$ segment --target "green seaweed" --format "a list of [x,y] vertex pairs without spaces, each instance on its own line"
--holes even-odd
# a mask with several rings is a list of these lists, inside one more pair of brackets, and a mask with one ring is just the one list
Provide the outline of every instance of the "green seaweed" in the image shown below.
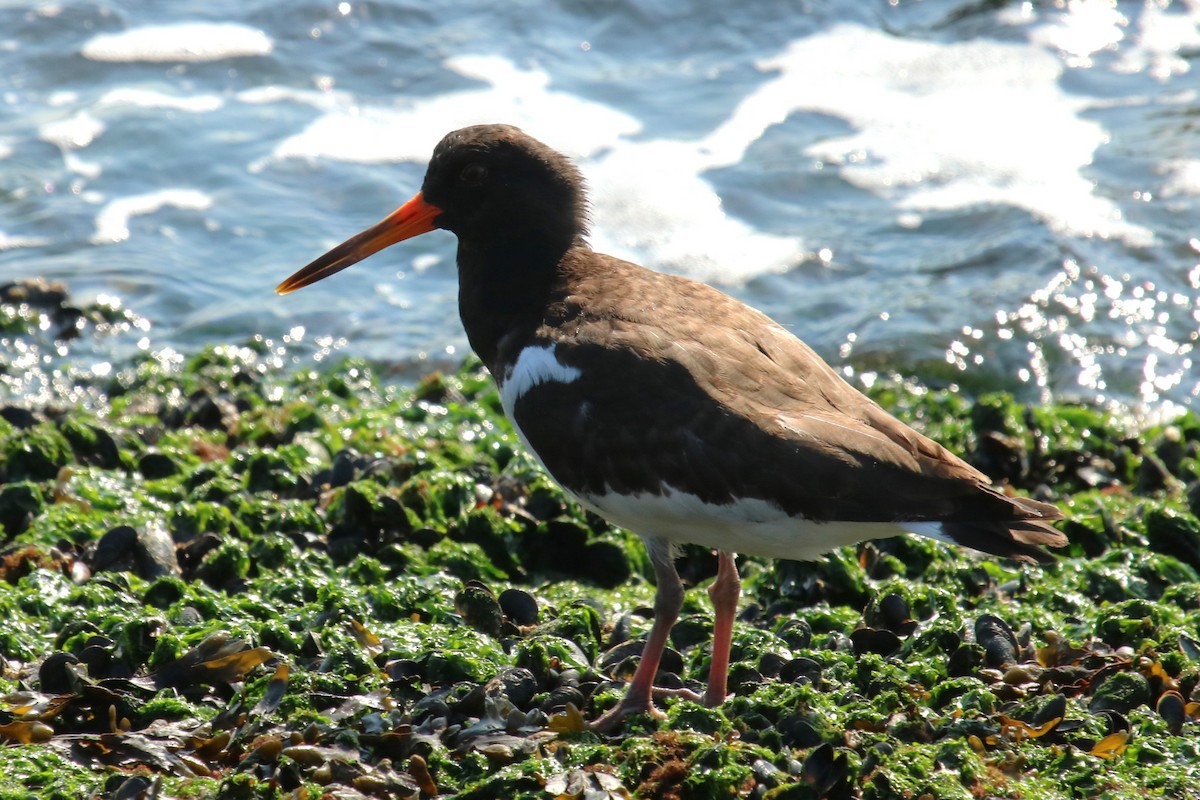
[[[1,727],[9,741],[49,736],[0,748],[0,798],[88,796],[137,775],[161,776],[167,796],[283,798],[298,788],[409,786],[426,768],[441,793],[467,797],[544,797],[557,782],[646,796],[881,797],[1183,797],[1200,781],[1195,708],[1174,729],[1159,709],[1195,699],[1200,675],[1200,523],[1193,514],[1200,422],[1194,413],[1140,430],[1103,410],[1075,404],[1030,406],[999,392],[981,396],[879,380],[870,393],[900,416],[978,464],[997,467],[1016,489],[1060,503],[1071,543],[1057,564],[1039,569],[989,562],[930,541],[904,537],[845,548],[813,563],[740,559],[745,593],[735,630],[729,700],[711,710],[680,697],[661,701],[666,719],[635,715],[614,738],[575,729],[566,701],[591,718],[617,702],[632,661],[605,655],[649,627],[653,574],[636,536],[613,529],[571,503],[521,448],[486,374],[475,361],[407,387],[389,385],[379,367],[354,360],[312,369],[283,369],[264,341],[208,349],[180,362],[146,354],[89,388],[99,400],[60,414],[38,409],[26,428],[0,421],[0,585]],[[683,683],[701,690],[710,663],[712,554],[684,547],[685,605],[671,639]],[[177,574],[143,575],[135,557],[99,566],[96,549],[120,545],[119,526],[164,529],[176,544]],[[986,613],[1007,622],[1017,641],[1016,664],[990,667],[974,623]],[[497,598],[508,587],[528,593],[537,605],[534,625],[507,619]]]

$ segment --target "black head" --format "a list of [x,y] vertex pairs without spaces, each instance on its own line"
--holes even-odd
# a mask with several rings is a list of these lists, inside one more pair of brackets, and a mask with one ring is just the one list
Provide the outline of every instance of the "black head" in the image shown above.
[[586,233],[586,196],[581,174],[569,159],[511,125],[488,124],[472,126],[449,133],[435,148],[421,189],[425,201],[443,211],[434,221],[435,226],[455,232],[461,239],[482,244],[508,239],[532,239],[569,246],[577,237]]
[[460,238],[460,267],[464,250],[534,254],[543,263],[551,263],[586,233],[586,201],[582,178],[572,161],[514,127],[506,125],[478,125],[451,132],[435,148],[421,192],[377,224],[342,243],[298,271],[277,287],[278,293],[287,293],[328,277],[397,242],[440,228],[454,232]]

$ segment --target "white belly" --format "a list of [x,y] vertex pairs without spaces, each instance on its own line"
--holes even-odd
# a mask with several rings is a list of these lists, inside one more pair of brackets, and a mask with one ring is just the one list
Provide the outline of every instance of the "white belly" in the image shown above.
[[940,524],[925,522],[892,523],[831,521],[821,522],[789,516],[776,506],[760,499],[747,499],[724,505],[706,503],[698,497],[668,488],[663,495],[642,494],[577,497],[581,504],[613,523],[646,537],[656,537],[679,543],[690,543],[725,551],[782,559],[813,560],[834,549],[866,540],[913,533],[940,539]]

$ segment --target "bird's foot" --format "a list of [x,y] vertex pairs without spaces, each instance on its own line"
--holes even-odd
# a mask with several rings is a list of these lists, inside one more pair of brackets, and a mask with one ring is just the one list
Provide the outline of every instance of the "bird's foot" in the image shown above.
[[697,703],[703,702],[704,698],[696,692],[687,688],[669,688],[655,687],[653,690],[653,696],[657,698],[664,699],[675,698]]
[[715,692],[711,686],[703,695],[687,688],[669,689],[654,688],[654,694],[655,698],[679,698],[703,705],[709,708],[714,708],[723,704],[727,698],[723,686]]
[[654,706],[649,700],[629,702],[624,699],[591,723],[589,728],[598,733],[609,733],[620,727],[626,717],[635,714],[647,714],[656,720],[662,720],[666,718],[665,713]]
[[[656,720],[663,720],[667,715],[648,700],[631,700],[627,697],[589,725],[592,730],[599,733],[608,733],[618,728],[626,716],[644,713]],[[651,695],[658,699],[683,699],[691,702],[708,704],[705,697],[688,688],[672,688],[654,687]]]

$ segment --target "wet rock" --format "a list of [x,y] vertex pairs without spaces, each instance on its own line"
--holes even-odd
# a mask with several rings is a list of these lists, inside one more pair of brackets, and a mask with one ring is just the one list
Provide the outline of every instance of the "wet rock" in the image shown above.
[[98,467],[104,469],[115,469],[121,466],[120,448],[112,433],[97,425],[73,419],[65,419],[59,425],[60,431],[71,447],[78,462],[85,465]]
[[1021,486],[1024,476],[1029,472],[1028,458],[1023,438],[1019,436],[1007,435],[997,431],[985,431],[977,437],[978,445],[972,459],[975,465],[995,480]]
[[94,572],[109,571],[129,571],[149,580],[180,573],[173,539],[166,529],[156,524],[150,524],[137,529],[127,525],[118,526],[109,530],[98,541],[89,561],[89,565]]
[[476,630],[494,637],[500,637],[503,620],[503,613],[500,605],[491,589],[479,581],[471,580],[465,583],[463,588],[457,593],[454,599],[455,608],[466,623]]
[[205,387],[194,391],[179,408],[170,410],[164,422],[171,428],[195,426],[211,430],[224,431],[232,427],[238,416],[237,410],[229,400],[218,396]]
[[408,686],[416,685],[421,679],[421,672],[419,662],[409,658],[401,658],[387,662],[384,668],[385,673],[391,681]]
[[813,632],[810,624],[804,619],[795,618],[787,621],[779,630],[777,636],[793,650],[808,649],[812,643]]
[[1163,693],[1156,704],[1156,710],[1160,717],[1166,722],[1168,730],[1174,735],[1180,735],[1184,723],[1187,719],[1186,704],[1181,694],[1174,690]]
[[149,450],[140,456],[138,460],[138,471],[145,478],[149,480],[156,480],[171,477],[179,473],[180,468],[173,458],[166,454],[156,450]]
[[975,624],[975,635],[977,643],[984,648],[984,664],[990,668],[999,668],[1008,666],[1017,662],[1019,657],[1019,647],[1016,637],[1011,628],[1004,620],[990,614],[979,617]]
[[6,481],[48,481],[56,479],[62,467],[70,463],[73,457],[70,446],[61,433],[49,422],[20,432],[0,442],[0,464],[6,473]]
[[850,785],[850,762],[845,752],[835,750],[831,744],[825,743],[818,747],[805,759],[803,774],[806,781],[814,786],[817,792],[816,796],[830,800],[840,800],[854,795]]
[[713,626],[711,618],[700,615],[687,615],[678,620],[671,630],[670,640],[672,645],[682,651],[686,651],[694,646],[706,644],[711,640]]
[[728,676],[728,687],[730,692],[737,695],[746,695],[752,693],[756,688],[764,683],[764,677],[760,671],[750,664],[744,663],[734,663],[730,665]]
[[216,533],[210,532],[203,532],[185,543],[179,550],[177,556],[183,569],[191,571],[198,567],[208,553],[220,546],[223,541],[223,537]]
[[1196,569],[1200,569],[1200,519],[1190,514],[1182,514],[1166,508],[1154,508],[1146,516],[1145,521],[1147,541],[1151,549],[1164,554],[1173,556]]
[[1177,484],[1171,472],[1154,453],[1145,453],[1137,469],[1136,490],[1137,494],[1151,494],[1163,491]]
[[521,626],[535,625],[538,620],[538,604],[533,595],[526,591],[513,588],[503,590],[498,599],[500,607],[506,617],[514,623]]
[[503,671],[496,679],[503,693],[514,706],[521,709],[528,709],[530,702],[538,689],[538,683],[531,671],[520,667],[515,667]]
[[947,662],[947,674],[951,677],[962,677],[972,675],[983,665],[985,653],[983,646],[972,643],[964,643],[952,652]]
[[918,622],[911,617],[911,610],[908,602],[902,595],[893,592],[883,597],[879,602],[877,607],[878,611],[877,619],[870,624],[877,626],[881,626],[900,636],[908,636],[917,628]]
[[1167,472],[1174,476],[1183,476],[1183,461],[1187,454],[1183,433],[1178,426],[1172,425],[1164,429],[1162,438],[1154,448],[1154,453]]
[[43,692],[55,694],[76,694],[80,692],[83,679],[80,661],[74,654],[63,652],[55,652],[48,656],[39,667],[38,672],[39,685]]
[[[602,671],[617,671],[629,659],[639,659],[644,649],[645,642],[641,640],[625,642],[612,648],[601,655],[598,665]],[[659,668],[661,672],[668,672],[678,674],[683,673],[684,661],[679,651],[667,646],[664,651]]]
[[1092,713],[1113,712],[1124,714],[1150,702],[1150,691],[1148,682],[1144,676],[1133,672],[1120,672],[1106,679],[1096,690],[1089,706]]
[[612,589],[627,584],[633,576],[628,557],[619,544],[605,540],[597,540],[587,544],[584,549],[584,562],[581,566],[581,576],[590,580],[602,588]]
[[1194,516],[1200,518],[1200,480],[1195,480],[1188,484],[1185,495],[1186,502],[1189,512]]
[[43,491],[36,483],[25,481],[0,486],[0,531],[9,538],[14,537],[23,532],[44,507]]
[[1122,647],[1138,648],[1145,639],[1152,639],[1157,636],[1159,623],[1162,613],[1153,603],[1140,599],[1131,599],[1112,604],[1105,615],[1098,620],[1096,627],[1097,635],[1107,644],[1118,649]]
[[19,429],[24,429],[31,428],[43,420],[34,411],[20,406],[10,405],[0,406],[0,418]]
[[0,303],[16,305],[25,304],[42,309],[55,309],[66,303],[69,295],[65,284],[39,277],[8,282],[0,285]]
[[548,714],[563,710],[568,704],[572,704],[578,709],[583,709],[586,703],[586,697],[580,689],[573,686],[560,686],[551,691],[539,705],[540,709]]
[[814,685],[819,685],[822,672],[822,666],[813,659],[805,657],[798,657],[789,661],[781,667],[778,677],[781,682],[788,683],[810,683]]
[[117,785],[108,791],[107,796],[111,800],[140,800],[153,796],[151,793],[154,787],[154,780],[146,776],[139,775],[126,778],[119,776],[113,776],[113,782]]
[[859,628],[851,633],[850,637],[856,655],[862,655],[866,653],[874,653],[884,656],[888,656],[899,651],[902,645],[900,638],[894,633],[889,630],[869,628]]
[[789,663],[790,659],[778,653],[767,651],[759,658],[757,667],[759,671],[764,677],[773,678],[777,678],[785,664]]
[[85,646],[78,654],[79,661],[87,666],[88,674],[91,678],[101,678],[110,676],[114,660],[114,651],[117,643],[105,636],[94,636],[89,638]]

